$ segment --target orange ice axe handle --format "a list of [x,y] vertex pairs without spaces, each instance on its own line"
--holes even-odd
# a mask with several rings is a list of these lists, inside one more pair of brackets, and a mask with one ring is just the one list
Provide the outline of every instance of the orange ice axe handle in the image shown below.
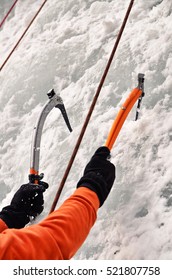
[[129,113],[133,107],[136,101],[143,95],[144,85],[143,86],[144,80],[144,74],[139,74],[138,76],[138,80],[139,82],[138,87],[132,90],[132,91],[127,98],[120,109],[113,123],[104,146],[108,147],[111,150],[115,142],[124,123]]

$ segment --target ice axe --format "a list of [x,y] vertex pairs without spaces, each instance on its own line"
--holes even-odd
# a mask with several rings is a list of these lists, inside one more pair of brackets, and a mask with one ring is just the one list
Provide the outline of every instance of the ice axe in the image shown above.
[[47,94],[49,98],[49,100],[42,110],[37,122],[36,126],[34,127],[34,131],[32,143],[31,153],[30,172],[29,177],[29,181],[33,183],[36,183],[43,178],[44,174],[42,172],[39,176],[39,170],[40,152],[40,148],[42,133],[43,128],[46,118],[50,112],[53,108],[59,108],[61,112],[67,126],[70,132],[72,132],[72,130],[67,114],[62,98],[55,93],[54,89],[51,89]]
[[141,103],[142,98],[144,95],[144,74],[139,73],[138,76],[138,86],[131,91],[131,92],[125,101],[122,105],[113,123],[104,146],[108,147],[111,150],[121,129],[129,113],[133,107],[136,101],[138,100],[137,110],[136,112],[136,116],[135,120],[137,120]]

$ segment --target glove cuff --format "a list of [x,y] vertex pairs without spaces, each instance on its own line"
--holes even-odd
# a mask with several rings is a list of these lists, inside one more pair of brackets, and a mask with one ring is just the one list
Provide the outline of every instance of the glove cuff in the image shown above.
[[94,154],[92,158],[95,156],[98,156],[103,159],[110,159],[111,157],[110,151],[108,147],[104,146],[100,147],[99,147]]
[[10,205],[5,207],[4,207],[0,213],[0,218],[5,222],[9,229],[10,228],[14,228],[18,229],[23,228],[28,222],[29,224],[30,219],[28,215],[24,212],[20,212],[14,207]]

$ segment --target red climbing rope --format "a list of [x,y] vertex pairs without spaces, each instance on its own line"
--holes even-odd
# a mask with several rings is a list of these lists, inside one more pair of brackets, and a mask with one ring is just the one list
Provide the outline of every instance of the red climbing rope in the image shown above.
[[22,35],[17,42],[7,57],[3,63],[0,68],[0,71],[2,71],[2,70],[8,61],[15,50],[25,35],[29,29],[36,18],[42,9],[45,4],[48,0],[44,0],[44,1],[41,6],[38,10],[34,17],[33,17],[31,21],[25,30]]
[[13,4],[3,19],[0,24],[0,28],[1,28],[7,18],[12,11],[16,4],[17,4],[18,0],[16,0],[16,2],[15,0]]

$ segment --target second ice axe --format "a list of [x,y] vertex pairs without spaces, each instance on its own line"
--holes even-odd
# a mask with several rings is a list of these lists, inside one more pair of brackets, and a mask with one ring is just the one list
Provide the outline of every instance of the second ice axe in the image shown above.
[[70,132],[72,132],[72,130],[67,114],[62,98],[55,93],[54,89],[51,89],[47,94],[49,98],[49,100],[42,110],[37,122],[36,126],[34,128],[34,133],[32,143],[31,153],[30,172],[29,177],[29,181],[33,183],[37,183],[38,180],[43,178],[43,174],[42,172],[39,176],[39,171],[40,151],[41,139],[43,127],[47,116],[53,108],[59,108],[61,112],[67,126]]
[[144,95],[144,74],[139,73],[138,76],[138,86],[131,91],[131,92],[125,101],[122,105],[113,123],[104,146],[108,147],[111,150],[121,129],[129,113],[133,107],[136,101],[139,100],[138,103],[136,115],[136,120],[137,120],[139,112],[141,100]]

